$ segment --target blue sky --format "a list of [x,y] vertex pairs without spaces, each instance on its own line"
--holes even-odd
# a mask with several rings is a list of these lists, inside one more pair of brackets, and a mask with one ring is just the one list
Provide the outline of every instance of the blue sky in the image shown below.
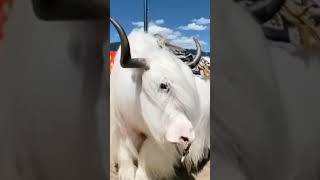
[[[185,48],[194,48],[194,43],[192,39],[193,36],[197,37],[201,42],[203,50],[208,51],[210,50],[210,0],[148,0],[149,4],[149,31],[153,33],[160,33],[167,37],[171,43],[178,45]],[[119,21],[128,34],[135,28],[143,28],[143,4],[144,0],[110,0],[110,15]],[[110,38],[111,42],[119,41],[119,38],[113,26],[110,24]]]

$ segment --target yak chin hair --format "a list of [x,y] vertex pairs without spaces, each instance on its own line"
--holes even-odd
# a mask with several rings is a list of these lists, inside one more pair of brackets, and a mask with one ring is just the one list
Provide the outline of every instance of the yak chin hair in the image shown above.
[[190,172],[192,168],[196,168],[196,171],[200,170],[198,168],[202,160],[207,158],[209,153],[208,151],[210,147],[210,109],[208,108],[205,113],[203,113],[201,117],[199,119],[195,127],[196,138],[192,144],[190,148],[189,153],[185,160],[185,165],[186,169]]

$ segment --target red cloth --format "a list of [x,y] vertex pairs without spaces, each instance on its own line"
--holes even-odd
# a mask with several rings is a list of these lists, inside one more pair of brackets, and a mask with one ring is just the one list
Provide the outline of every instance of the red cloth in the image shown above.
[[116,51],[110,51],[110,75],[111,73],[114,62],[114,59],[116,55]]

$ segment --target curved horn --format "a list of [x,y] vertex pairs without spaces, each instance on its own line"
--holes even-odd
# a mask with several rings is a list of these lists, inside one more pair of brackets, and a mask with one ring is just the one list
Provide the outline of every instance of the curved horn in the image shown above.
[[130,45],[126,34],[124,30],[120,24],[114,19],[111,17],[110,16],[110,20],[116,29],[119,35],[121,42],[121,52],[120,63],[123,68],[143,68],[148,69],[148,67],[144,58],[131,58]]
[[248,9],[251,13],[257,20],[260,23],[264,23],[271,19],[281,8],[285,2],[285,0],[256,0],[252,6],[249,6],[247,7]]
[[188,66],[192,69],[196,67],[200,61],[201,59],[201,52],[202,54],[201,49],[201,47],[199,41],[195,38],[192,39],[195,41],[196,47],[197,52],[195,58],[194,56],[193,62],[192,60],[189,64],[188,62]]

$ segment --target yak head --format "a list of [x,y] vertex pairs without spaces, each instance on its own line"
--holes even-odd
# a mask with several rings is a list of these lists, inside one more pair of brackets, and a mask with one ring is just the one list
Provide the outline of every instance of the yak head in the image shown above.
[[197,53],[193,60],[188,64],[182,61],[167,48],[159,45],[156,37],[148,33],[142,32],[132,32],[128,38],[124,30],[118,22],[112,18],[110,18],[111,23],[115,26],[121,40],[121,47],[117,55],[120,61],[121,68],[128,68],[133,71],[137,72],[140,82],[137,86],[139,90],[137,92],[138,101],[137,106],[140,106],[141,114],[150,133],[157,142],[163,144],[174,144],[190,147],[191,143],[195,139],[194,126],[196,120],[199,116],[199,97],[195,82],[195,79],[191,69],[197,65],[201,58],[201,51],[199,41],[194,39],[197,49]]

